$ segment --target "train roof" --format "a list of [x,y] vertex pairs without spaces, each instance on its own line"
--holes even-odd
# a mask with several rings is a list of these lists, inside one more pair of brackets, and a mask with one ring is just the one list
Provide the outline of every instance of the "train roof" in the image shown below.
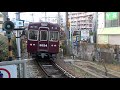
[[39,27],[49,27],[50,29],[58,27],[56,28],[59,28],[55,30],[60,30],[60,26],[57,24],[52,23],[48,22],[31,22],[33,23],[29,23],[28,28],[29,29],[39,29]]
[[50,26],[54,26],[59,27],[59,25],[57,24],[52,23],[48,22],[33,22],[29,23],[30,27],[32,25],[37,25],[42,26],[42,24],[47,24],[48,28]]

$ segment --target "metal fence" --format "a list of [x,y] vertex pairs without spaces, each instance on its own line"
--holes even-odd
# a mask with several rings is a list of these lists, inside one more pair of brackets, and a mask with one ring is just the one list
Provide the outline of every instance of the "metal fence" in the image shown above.
[[[29,60],[25,59],[23,60],[18,60],[10,61],[6,61],[0,62],[0,66],[9,65],[18,65],[23,64],[23,68],[22,66],[23,70],[23,71],[22,75],[23,73],[22,77],[20,74],[18,78],[23,78],[21,77],[26,78],[27,78],[26,69],[26,62]],[[17,73],[20,72],[21,74],[21,71],[18,71],[21,69],[18,69]]]

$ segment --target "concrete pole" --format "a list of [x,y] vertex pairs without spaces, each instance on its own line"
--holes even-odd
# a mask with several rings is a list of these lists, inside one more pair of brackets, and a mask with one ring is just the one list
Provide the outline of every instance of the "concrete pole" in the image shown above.
[[59,26],[60,24],[60,12],[58,12],[58,17],[57,22]]
[[70,52],[71,52],[72,55],[73,53],[73,45],[72,34],[73,36],[71,25],[71,14],[70,17],[70,38],[71,48],[70,46],[71,50]]
[[66,12],[66,30],[68,30],[68,12]]
[[[20,33],[17,29],[17,45],[18,55],[18,59],[21,60],[21,54],[20,41]],[[16,15],[16,20],[20,20],[20,12],[17,12]]]
[[66,12],[66,29],[67,41],[69,38],[69,34],[68,21],[68,12]]
[[34,22],[34,14],[33,13],[31,14],[32,18],[32,22]]
[[[21,41],[20,38],[20,32],[21,31],[17,30],[17,36],[16,40],[17,46],[18,56],[18,60],[21,60],[21,49],[20,44],[21,46],[20,41]],[[16,20],[20,20],[20,12],[17,12],[16,15]],[[19,64],[19,74],[21,78],[21,64]],[[19,27],[18,26],[18,28],[19,28]]]
[[69,40],[69,33],[68,20],[68,12],[66,12],[66,33],[67,41],[66,39],[67,45],[66,43],[67,54],[69,54],[69,48],[70,50],[69,45],[70,47]]
[[93,16],[93,30],[94,34],[93,39],[94,39],[94,43],[97,43],[97,34],[98,22],[98,12],[95,12]]
[[45,14],[45,23],[47,20],[46,11]]

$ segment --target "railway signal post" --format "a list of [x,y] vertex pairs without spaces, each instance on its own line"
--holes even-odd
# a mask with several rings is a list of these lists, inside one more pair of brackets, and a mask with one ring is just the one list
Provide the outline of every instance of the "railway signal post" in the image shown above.
[[[20,20],[20,13],[22,12],[17,12],[16,15],[16,26],[14,30],[16,30],[17,34],[16,32],[16,43],[17,45],[18,57],[17,56],[18,60],[21,60],[21,48],[20,46],[21,42],[20,44],[21,38],[20,32],[26,29],[21,27],[24,27],[24,20]],[[22,73],[21,75],[21,67],[22,67],[20,63],[19,65],[19,75],[21,78]]]
[[8,56],[9,56],[8,60],[11,61],[12,61],[12,50],[11,37],[11,32],[14,28],[14,23],[9,20],[11,19],[7,18],[7,21],[4,22],[3,27],[3,28],[6,32],[6,34],[8,38]]

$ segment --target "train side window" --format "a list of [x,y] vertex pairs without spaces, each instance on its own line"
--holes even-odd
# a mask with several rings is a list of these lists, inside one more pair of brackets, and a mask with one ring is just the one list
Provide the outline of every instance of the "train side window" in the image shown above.
[[43,32],[41,29],[41,36],[40,34],[41,39],[39,40],[46,41],[47,39],[47,31],[43,30]]
[[58,34],[59,33],[55,31],[51,31],[50,34],[50,41],[58,41],[59,37]]
[[29,39],[32,40],[38,40],[38,31],[34,30],[29,30]]

